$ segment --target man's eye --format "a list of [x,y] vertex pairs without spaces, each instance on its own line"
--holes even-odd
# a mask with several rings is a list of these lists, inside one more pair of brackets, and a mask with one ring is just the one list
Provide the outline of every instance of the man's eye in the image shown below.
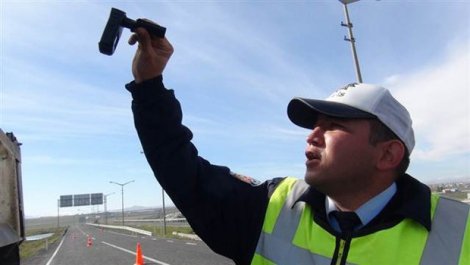
[[345,128],[342,124],[334,122],[333,121],[330,125],[331,128],[334,129],[341,129]]

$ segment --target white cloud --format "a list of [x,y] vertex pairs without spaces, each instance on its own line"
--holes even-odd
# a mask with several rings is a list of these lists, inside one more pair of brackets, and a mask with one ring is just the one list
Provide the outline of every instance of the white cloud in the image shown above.
[[455,155],[470,154],[470,81],[470,50],[466,44],[453,48],[446,59],[440,64],[428,67],[418,72],[399,76],[391,76],[386,81],[386,85],[393,91],[395,95],[410,111],[414,124],[415,136],[417,144],[413,153],[414,159],[425,160],[441,160]]

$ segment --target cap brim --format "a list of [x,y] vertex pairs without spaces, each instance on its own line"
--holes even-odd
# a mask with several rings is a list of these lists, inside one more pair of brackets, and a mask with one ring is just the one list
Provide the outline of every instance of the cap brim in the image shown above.
[[301,127],[311,129],[314,127],[318,114],[322,114],[337,118],[366,119],[375,118],[376,116],[372,114],[350,106],[340,103],[328,101],[302,98],[293,98],[288,105],[287,111],[289,119],[295,124]]

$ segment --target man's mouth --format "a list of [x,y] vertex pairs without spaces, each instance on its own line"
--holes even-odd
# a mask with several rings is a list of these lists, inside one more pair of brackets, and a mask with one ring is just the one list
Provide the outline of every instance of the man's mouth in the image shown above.
[[319,151],[313,150],[311,151],[306,151],[305,154],[308,161],[317,160],[321,160],[321,153]]

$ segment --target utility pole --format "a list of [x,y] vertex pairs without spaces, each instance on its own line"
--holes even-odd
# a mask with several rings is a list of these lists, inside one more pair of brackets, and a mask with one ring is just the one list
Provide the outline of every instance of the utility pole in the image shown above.
[[350,21],[348,9],[347,5],[356,2],[360,0],[338,0],[343,4],[346,21],[346,23],[342,22],[341,21],[341,26],[347,27],[348,29],[349,36],[344,38],[345,41],[349,41],[351,44],[351,48],[355,67],[356,75],[358,83],[362,83],[362,78],[359,63],[355,45],[355,38],[354,38],[352,29],[353,25]]
[[162,195],[163,211],[163,234],[165,238],[166,235],[166,218],[165,201],[165,192],[162,186]]
[[[166,236],[166,217],[165,200],[165,192],[163,186],[162,187],[162,203],[163,219],[163,236]],[[142,151],[139,153],[144,154],[144,152]]]
[[107,203],[107,197],[111,195],[115,194],[115,192],[114,192],[104,195],[104,205],[105,219],[105,223],[107,226],[108,222],[108,218]]
[[124,226],[124,186],[130,183],[134,182],[134,180],[130,181],[129,181],[125,183],[119,183],[112,181],[109,182],[113,184],[120,185],[121,187],[122,203],[122,226]]
[[57,228],[61,227],[60,226],[60,216],[59,212],[60,206],[60,198],[57,202]]

